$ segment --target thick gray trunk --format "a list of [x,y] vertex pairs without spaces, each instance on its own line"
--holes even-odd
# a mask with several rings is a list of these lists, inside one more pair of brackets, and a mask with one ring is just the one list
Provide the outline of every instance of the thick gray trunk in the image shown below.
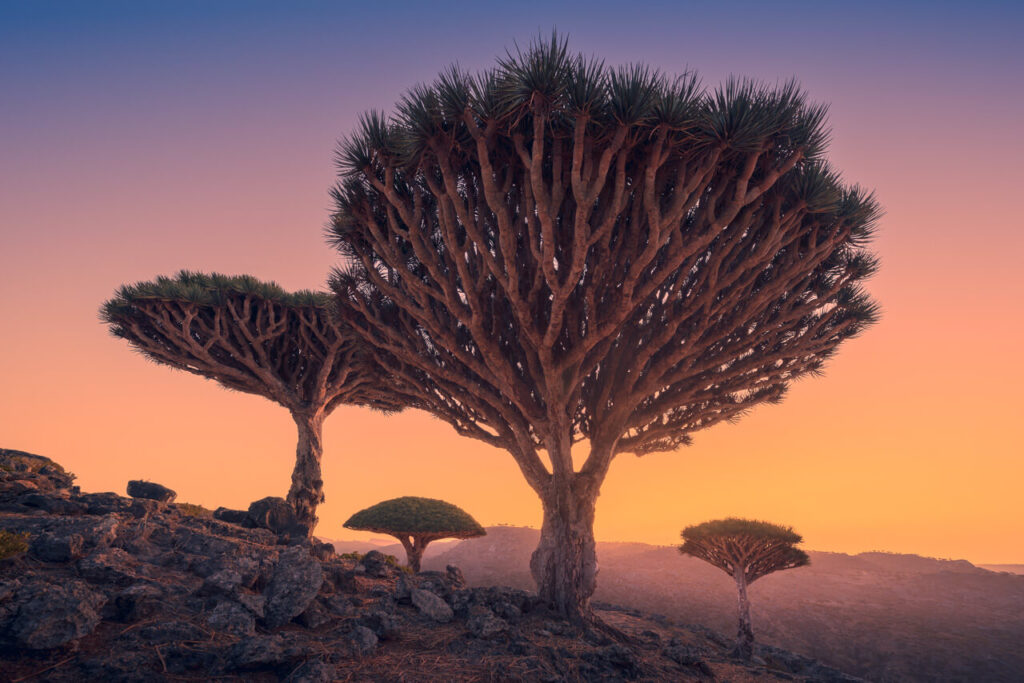
[[420,572],[422,557],[426,547],[431,540],[425,540],[421,537],[413,535],[414,536],[397,536],[401,542],[407,554],[407,565],[416,573]]
[[322,428],[324,416],[318,413],[314,414],[292,413],[298,429],[298,439],[296,451],[296,461],[292,476],[292,482],[287,499],[294,509],[298,520],[306,526],[310,537],[317,522],[316,511],[318,505],[324,501],[323,486],[321,474],[322,440]]
[[539,596],[553,610],[575,623],[585,625],[595,621],[589,602],[595,590],[598,569],[593,531],[595,512],[596,492],[590,494],[573,491],[571,486],[553,487],[541,498],[544,514],[540,542],[531,559],[531,572],[538,586]]
[[738,594],[738,615],[739,619],[735,654],[744,659],[751,659],[753,652],[754,635],[753,635],[750,614],[750,606],[747,593],[747,584],[744,571],[740,568],[736,568],[735,577]]

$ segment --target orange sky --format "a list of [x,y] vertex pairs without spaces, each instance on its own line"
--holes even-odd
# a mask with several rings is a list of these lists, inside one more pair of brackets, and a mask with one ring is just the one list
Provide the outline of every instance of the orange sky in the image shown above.
[[[82,489],[124,491],[127,479],[147,478],[177,489],[180,501],[233,508],[287,490],[294,451],[294,426],[285,410],[261,398],[228,392],[213,383],[155,366],[110,336],[97,320],[97,308],[120,284],[186,268],[256,275],[290,288],[319,287],[336,258],[322,240],[334,142],[367,106],[387,107],[404,89],[456,59],[469,68],[485,67],[504,45],[535,32],[536,17],[522,26],[497,23],[472,44],[443,33],[415,46],[419,60],[384,60],[365,73],[352,65],[353,54],[305,54],[302,40],[259,43],[256,25],[206,34],[182,19],[187,42],[161,42],[160,22],[139,25],[152,32],[148,63],[127,43],[80,40],[87,50],[21,64],[0,127],[0,445],[48,455],[78,474]],[[883,267],[869,287],[884,309],[881,323],[841,349],[824,377],[798,382],[782,405],[762,407],[738,423],[695,434],[695,445],[674,453],[616,459],[598,502],[597,538],[675,544],[682,526],[731,514],[795,525],[811,549],[853,552],[878,549],[991,563],[1024,562],[1024,455],[1022,276],[1024,233],[1017,200],[1024,185],[1020,54],[997,16],[958,23],[960,33],[916,33],[908,22],[903,46],[886,39],[869,49],[840,29],[826,40],[835,53],[793,43],[774,53],[775,37],[724,58],[709,37],[675,44],[635,17],[625,22],[633,40],[608,49],[600,21],[573,30],[577,49],[600,52],[613,62],[642,58],[673,71],[688,63],[714,82],[730,70],[772,80],[797,74],[815,98],[832,103],[833,161],[846,178],[874,188],[887,212],[876,245]],[[324,470],[327,501],[320,509],[319,536],[355,538],[340,525],[353,512],[388,497],[418,495],[447,499],[484,523],[539,524],[540,505],[507,454],[457,436],[447,425],[418,412],[385,417],[357,408],[341,408],[326,423]],[[39,54],[61,34],[39,24]],[[858,70],[849,60],[859,49],[869,55]],[[209,35],[227,38],[216,50]]]

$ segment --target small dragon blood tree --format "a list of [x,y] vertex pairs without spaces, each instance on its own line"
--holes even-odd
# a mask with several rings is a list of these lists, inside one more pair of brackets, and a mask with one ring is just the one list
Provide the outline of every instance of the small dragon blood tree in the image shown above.
[[721,569],[734,578],[737,587],[739,620],[736,654],[747,660],[752,656],[754,639],[751,624],[747,586],[759,578],[776,571],[804,566],[810,563],[809,555],[794,546],[802,541],[802,537],[790,528],[761,521],[727,518],[687,527],[681,533],[684,543],[679,549],[681,553],[699,558]]
[[344,528],[388,534],[397,538],[406,550],[408,564],[415,572],[419,572],[422,557],[426,546],[432,541],[445,538],[463,539],[486,535],[486,531],[477,521],[459,507],[441,500],[407,496],[381,502],[355,514],[344,524]]
[[316,522],[316,507],[324,500],[321,468],[323,420],[341,403],[366,405],[384,410],[399,410],[394,397],[380,397],[376,391],[386,382],[371,358],[330,313],[328,295],[310,291],[290,293],[273,283],[262,282],[253,277],[195,273],[182,270],[178,275],[121,287],[101,308],[101,319],[110,325],[112,334],[128,341],[131,346],[156,362],[212,379],[228,389],[264,396],[288,408],[298,428],[296,462],[287,499],[310,535]]

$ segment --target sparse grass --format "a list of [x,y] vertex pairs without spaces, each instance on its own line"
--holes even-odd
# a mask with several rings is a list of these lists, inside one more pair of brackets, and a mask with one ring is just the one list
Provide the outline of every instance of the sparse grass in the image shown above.
[[5,530],[0,530],[0,560],[6,559],[25,552],[28,550],[29,534],[26,532],[18,533]]
[[176,506],[181,513],[188,516],[202,518],[213,518],[213,511],[199,505],[188,503],[177,503]]

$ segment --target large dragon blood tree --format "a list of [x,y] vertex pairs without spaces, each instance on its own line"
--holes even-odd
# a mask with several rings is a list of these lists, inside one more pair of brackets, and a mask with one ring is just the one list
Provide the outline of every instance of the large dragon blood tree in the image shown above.
[[[595,621],[589,605],[597,570],[593,532],[596,499],[611,462],[619,454],[670,451],[690,442],[691,434],[782,397],[790,381],[818,371],[843,341],[858,334],[876,318],[876,307],[860,287],[877,262],[864,248],[880,210],[868,192],[844,184],[826,162],[825,107],[811,104],[793,82],[772,88],[736,78],[707,93],[692,74],[672,79],[644,65],[610,68],[593,59],[569,54],[565,41],[556,36],[501,58],[495,68],[473,76],[451,67],[435,83],[409,90],[392,115],[370,112],[338,149],[340,180],[332,192],[337,206],[328,235],[345,259],[332,278],[342,316],[369,344],[378,361],[403,380],[419,406],[450,423],[458,432],[509,451],[543,506],[542,535],[530,565],[543,600],[583,627]],[[587,441],[583,462],[575,468],[571,448]]]
[[287,498],[310,535],[317,520],[316,508],[324,499],[320,464],[322,453],[322,426],[325,418],[342,403],[367,405],[384,410],[398,409],[395,399],[378,395],[385,377],[357,338],[345,330],[331,311],[329,294],[306,291],[290,293],[275,285],[247,276],[232,277],[183,271],[174,276],[124,286],[101,308],[101,318],[111,326],[111,332],[154,361],[209,378],[230,389],[263,396],[288,408],[298,428],[296,461]]

